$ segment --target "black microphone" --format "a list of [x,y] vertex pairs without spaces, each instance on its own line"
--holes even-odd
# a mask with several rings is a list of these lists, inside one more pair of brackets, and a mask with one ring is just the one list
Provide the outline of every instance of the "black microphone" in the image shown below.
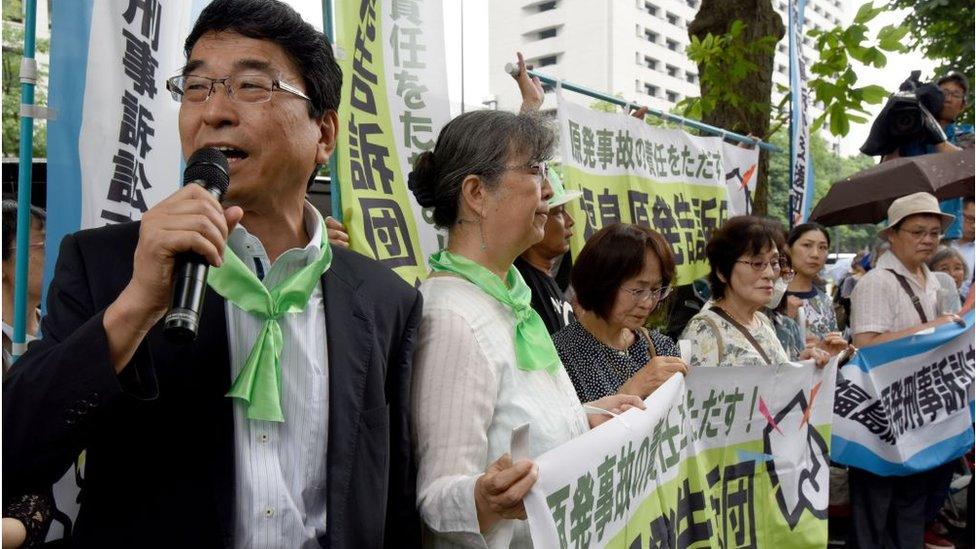
[[[209,263],[203,256],[192,252],[185,252],[177,256],[175,266],[175,279],[172,305],[164,320],[164,332],[170,339],[181,342],[188,342],[194,340],[197,334],[205,294]],[[226,157],[217,148],[203,148],[190,155],[184,174],[184,186],[191,184],[199,184],[220,202],[229,185],[228,164]]]

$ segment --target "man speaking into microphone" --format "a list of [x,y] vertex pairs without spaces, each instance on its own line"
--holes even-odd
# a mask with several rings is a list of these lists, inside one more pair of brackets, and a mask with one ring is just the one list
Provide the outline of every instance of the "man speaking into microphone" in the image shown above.
[[[186,66],[165,85],[180,105],[179,126],[183,155],[189,161],[196,151],[215,148],[226,157],[230,183],[220,203],[206,179],[191,183],[147,211],[141,221],[78,232],[63,239],[41,331],[43,335],[14,366],[3,385],[3,495],[42,492],[62,475],[82,450],[86,450],[84,486],[72,544],[85,547],[348,547],[413,546],[419,544],[414,467],[407,421],[412,350],[421,310],[420,294],[379,263],[329,244],[323,218],[305,199],[309,179],[335,150],[341,73],[326,37],[276,0],[215,0],[201,13],[185,44]],[[162,327],[173,300],[175,272],[196,255],[210,265],[201,307],[180,308],[179,318],[190,318],[195,337],[169,338]]]

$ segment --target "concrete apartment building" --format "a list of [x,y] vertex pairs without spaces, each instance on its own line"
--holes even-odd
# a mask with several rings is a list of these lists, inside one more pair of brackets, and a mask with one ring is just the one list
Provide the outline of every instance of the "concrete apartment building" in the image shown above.
[[[685,49],[689,42],[687,28],[700,6],[700,0],[490,0],[489,5],[489,90],[499,109],[515,110],[520,102],[518,92],[511,79],[503,70],[504,63],[515,60],[515,52],[520,51],[540,72],[597,90],[621,95],[627,100],[666,110],[685,97],[699,95],[698,67],[686,57]],[[830,28],[846,22],[843,0],[806,0],[805,27]],[[777,46],[774,64],[774,83],[788,85],[788,42],[785,36]],[[811,61],[817,56],[812,39],[804,38],[803,53]],[[782,15],[785,27],[787,21],[786,0],[773,0],[774,8]],[[555,94],[548,94],[542,109],[555,108]],[[574,95],[574,101],[587,102],[594,101]],[[774,104],[779,97],[774,88]],[[814,108],[814,117],[821,112]]]

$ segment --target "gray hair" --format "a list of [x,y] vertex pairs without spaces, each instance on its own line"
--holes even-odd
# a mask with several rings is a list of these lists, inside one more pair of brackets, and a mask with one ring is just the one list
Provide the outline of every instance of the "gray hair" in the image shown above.
[[481,110],[463,114],[453,119],[441,130],[434,149],[418,156],[407,182],[421,207],[433,207],[433,218],[436,226],[446,228],[452,226],[457,222],[462,181],[470,175],[479,176],[490,189],[494,188],[509,162],[542,162],[551,158],[556,140],[556,134],[548,118],[535,112],[517,114],[503,111]]
[[940,246],[933,256],[927,263],[931,270],[935,270],[935,266],[939,263],[947,259],[954,258],[959,260],[963,266],[964,271],[965,273],[963,279],[968,280],[970,276],[969,267],[961,253],[951,246]]

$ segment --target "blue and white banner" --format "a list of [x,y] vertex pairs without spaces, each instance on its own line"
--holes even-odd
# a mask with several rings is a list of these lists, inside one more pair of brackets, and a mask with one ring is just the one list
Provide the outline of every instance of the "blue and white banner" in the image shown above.
[[955,324],[942,325],[931,333],[912,336],[861,350],[856,358],[839,370],[836,387],[831,455],[833,461],[857,467],[882,476],[900,476],[927,470],[957,458],[973,448],[974,356],[974,315],[970,311],[964,328]]
[[812,148],[810,144],[809,123],[810,116],[809,111],[810,102],[809,91],[806,85],[807,75],[806,61],[802,49],[805,0],[789,0],[789,74],[791,98],[790,147],[791,154],[790,165],[789,223],[791,227],[803,223],[809,216],[813,197],[814,183],[812,157]]

